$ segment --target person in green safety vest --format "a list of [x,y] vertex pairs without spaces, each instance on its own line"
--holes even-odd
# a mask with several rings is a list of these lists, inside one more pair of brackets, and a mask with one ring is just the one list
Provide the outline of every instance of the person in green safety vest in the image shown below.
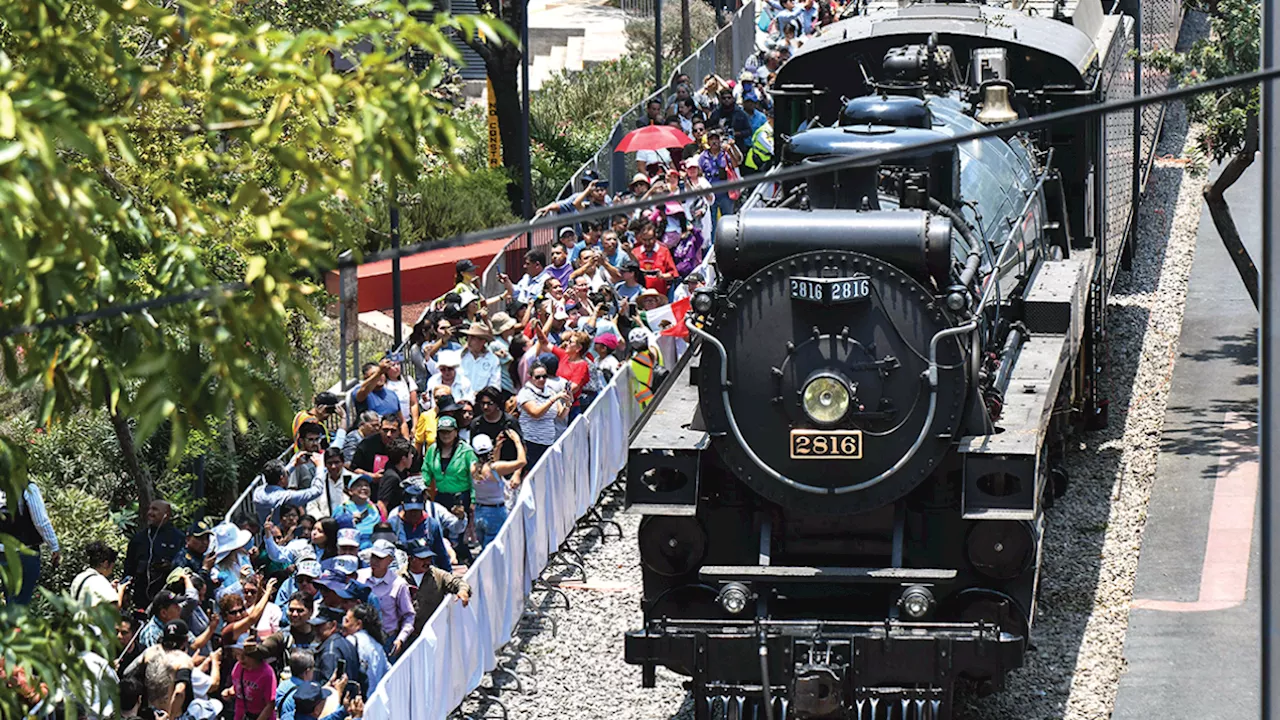
[[768,120],[754,132],[742,163],[742,170],[744,175],[750,175],[767,169],[771,162],[774,150],[773,143],[772,113],[769,113]]

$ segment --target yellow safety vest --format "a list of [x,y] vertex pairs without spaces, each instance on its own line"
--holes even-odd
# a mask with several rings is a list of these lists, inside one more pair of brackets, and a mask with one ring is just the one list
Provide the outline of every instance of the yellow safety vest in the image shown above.
[[641,351],[632,356],[631,361],[633,392],[635,398],[643,410],[654,397],[652,385],[653,371],[657,361],[649,351]]
[[769,164],[772,158],[773,150],[772,129],[771,124],[767,122],[756,130],[751,139],[751,145],[746,152],[743,162],[744,167],[753,171],[758,170]]

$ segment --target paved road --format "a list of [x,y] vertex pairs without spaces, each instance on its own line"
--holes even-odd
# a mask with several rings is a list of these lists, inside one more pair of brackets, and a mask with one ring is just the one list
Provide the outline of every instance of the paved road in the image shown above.
[[[1113,718],[1117,720],[1254,718],[1260,715],[1259,543],[1255,501],[1257,482],[1257,315],[1206,212],[1202,217],[1167,414],[1157,478],[1152,492],[1125,648],[1127,670],[1121,681]],[[1260,251],[1259,166],[1257,162],[1228,195],[1238,226],[1256,260]]]

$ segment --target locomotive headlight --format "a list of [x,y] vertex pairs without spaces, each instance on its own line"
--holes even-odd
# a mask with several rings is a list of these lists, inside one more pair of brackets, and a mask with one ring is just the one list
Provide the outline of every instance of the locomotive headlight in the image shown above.
[[745,611],[750,597],[750,591],[745,585],[735,582],[726,584],[719,594],[718,600],[724,610],[731,615],[737,615]]
[[830,375],[820,375],[807,382],[802,393],[802,407],[806,414],[816,423],[824,425],[835,424],[845,416],[851,404],[851,398],[848,386],[838,378]]
[[920,619],[927,615],[934,605],[934,597],[927,587],[920,585],[912,585],[902,592],[899,602],[901,609],[910,617],[914,619]]
[[697,313],[705,315],[710,313],[714,309],[715,301],[715,296],[713,291],[708,289],[699,289],[693,293],[690,301],[692,309]]

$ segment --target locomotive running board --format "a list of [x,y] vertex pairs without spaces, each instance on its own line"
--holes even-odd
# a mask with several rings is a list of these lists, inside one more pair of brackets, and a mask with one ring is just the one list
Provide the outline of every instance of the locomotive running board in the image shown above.
[[1035,520],[1041,512],[1040,502],[1048,471],[1045,442],[1055,404],[1066,375],[1074,365],[1082,346],[1089,287],[1098,255],[1091,249],[1075,251],[1069,259],[1045,262],[1038,268],[1023,299],[1028,336],[1013,360],[997,434],[962,437],[957,448],[963,457],[962,514],[966,520]]
[[828,567],[785,566],[717,566],[709,565],[702,568],[699,573],[701,579],[711,582],[747,581],[756,582],[791,582],[858,583],[941,583],[955,580],[958,571],[951,569]]

